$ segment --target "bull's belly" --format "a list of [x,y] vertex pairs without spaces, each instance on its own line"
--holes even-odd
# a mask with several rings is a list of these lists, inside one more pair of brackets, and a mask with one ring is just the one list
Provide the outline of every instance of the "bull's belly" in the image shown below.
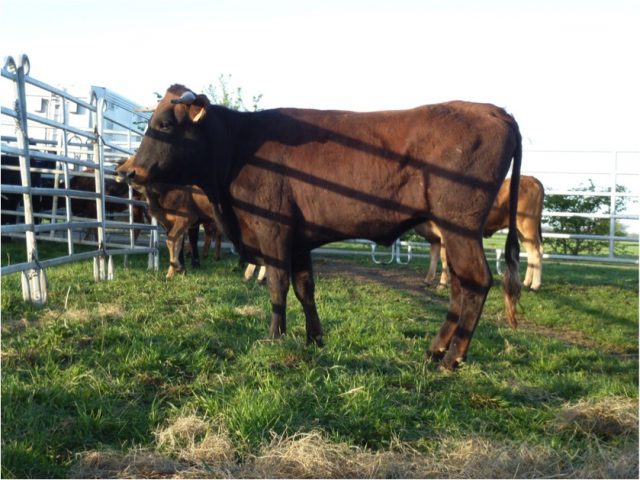
[[295,236],[295,243],[310,248],[316,248],[325,244],[348,239],[367,239],[382,245],[390,245],[401,235],[420,223],[422,219],[407,217],[397,218],[394,214],[393,218],[378,218],[366,220],[359,220],[352,217],[342,222],[301,222]]

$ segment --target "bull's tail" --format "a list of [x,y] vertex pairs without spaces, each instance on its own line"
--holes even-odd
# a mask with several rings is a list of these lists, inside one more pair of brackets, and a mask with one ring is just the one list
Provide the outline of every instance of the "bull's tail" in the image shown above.
[[503,286],[507,321],[513,329],[517,328],[516,309],[519,300],[521,289],[521,285],[519,277],[519,244],[516,226],[516,219],[522,155],[522,139],[517,125],[514,119],[514,125],[517,143],[513,157],[513,165],[510,185],[509,210],[509,228],[505,246],[505,257],[506,267],[503,279]]

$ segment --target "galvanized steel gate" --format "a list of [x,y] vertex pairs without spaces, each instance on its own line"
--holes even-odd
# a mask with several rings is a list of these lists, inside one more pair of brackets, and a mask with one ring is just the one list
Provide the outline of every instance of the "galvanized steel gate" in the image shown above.
[[[13,84],[14,98],[13,109],[4,104],[10,99],[2,98],[2,182],[1,186],[3,223],[1,233],[3,237],[25,238],[27,261],[2,267],[1,275],[21,272],[24,299],[38,305],[44,304],[47,299],[46,268],[85,259],[93,259],[95,281],[113,278],[113,256],[135,254],[148,254],[148,268],[158,270],[158,229],[154,218],[150,224],[134,223],[133,206],[143,206],[144,202],[133,199],[131,188],[127,199],[104,194],[105,179],[112,178],[116,162],[131,155],[139,143],[150,114],[137,111],[134,105],[100,87],[92,89],[91,99],[86,101],[29,76],[30,65],[27,55],[18,58],[6,57],[2,69],[2,79]],[[39,239],[67,243],[67,255],[40,261],[38,254]],[[91,219],[74,217],[72,210],[72,198],[96,200],[96,218]],[[95,179],[95,191],[71,190],[70,185],[73,176],[89,176]],[[27,101],[36,99],[49,106],[56,103],[55,115],[46,114],[44,106],[34,114]],[[125,212],[122,220],[108,215],[104,208],[107,203],[124,205]],[[70,105],[75,114],[84,113],[89,123],[83,127],[74,126],[70,120]],[[96,242],[82,241],[73,237],[89,228],[97,230]],[[95,249],[80,253],[74,252],[74,244],[94,245]],[[19,208],[5,209],[11,196],[21,198]],[[35,208],[34,198],[45,199],[46,209]],[[15,123],[15,136],[7,134],[7,124]],[[135,229],[145,232],[137,242],[133,241]],[[14,178],[19,170],[19,181],[7,183],[12,171]],[[39,180],[48,179],[46,183],[31,184],[35,174]],[[125,112],[129,121],[123,121],[116,111]],[[16,219],[15,223],[4,223],[8,216]],[[82,172],[82,168],[93,169],[90,173]]]

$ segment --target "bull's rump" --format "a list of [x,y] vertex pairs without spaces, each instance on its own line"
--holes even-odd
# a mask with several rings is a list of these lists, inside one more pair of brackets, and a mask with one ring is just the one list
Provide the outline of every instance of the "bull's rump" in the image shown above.
[[513,118],[494,105],[452,102],[408,110],[364,113],[287,109],[264,112],[253,125],[259,143],[234,181],[230,190],[238,215],[255,217],[247,223],[259,222],[265,219],[294,226],[296,238],[316,245],[345,238],[369,238],[376,241],[388,242],[426,218],[442,218],[465,229],[479,229],[507,170],[516,144]]

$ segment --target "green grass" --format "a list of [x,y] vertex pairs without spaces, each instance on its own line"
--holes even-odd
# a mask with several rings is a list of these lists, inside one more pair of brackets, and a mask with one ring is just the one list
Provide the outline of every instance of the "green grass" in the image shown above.
[[[595,448],[624,449],[635,439],[631,436],[602,437],[553,427],[554,418],[569,404],[619,398],[638,399],[638,267],[552,262],[544,265],[542,292],[522,294],[519,331],[511,331],[502,319],[503,304],[500,288],[492,288],[465,364],[454,374],[440,373],[423,355],[446,313],[448,294],[425,289],[423,296],[372,279],[354,281],[346,274],[350,265],[371,266],[369,259],[337,260],[331,257],[318,258],[317,299],[327,345],[321,349],[306,346],[303,311],[291,291],[288,301],[288,336],[282,342],[265,341],[270,309],[266,287],[243,283],[236,258],[227,256],[220,262],[205,261],[203,268],[167,282],[163,272],[146,272],[146,258],[133,258],[130,269],[123,269],[119,258],[115,281],[94,284],[90,261],[49,269],[49,303],[40,310],[22,302],[19,275],[2,277],[2,477],[65,477],[80,453],[91,450],[153,448],[155,432],[181,416],[194,415],[225,425],[241,462],[271,440],[272,433],[283,435],[320,430],[331,440],[380,451],[399,440],[422,452],[432,451],[442,438],[464,439],[474,435],[496,441],[547,447],[577,462]],[[400,271],[418,283],[427,266],[415,260],[408,266],[380,266],[380,271]],[[22,244],[3,244],[2,263],[20,261]],[[322,273],[322,264],[344,264],[345,275]],[[64,247],[44,245],[47,256]]]

